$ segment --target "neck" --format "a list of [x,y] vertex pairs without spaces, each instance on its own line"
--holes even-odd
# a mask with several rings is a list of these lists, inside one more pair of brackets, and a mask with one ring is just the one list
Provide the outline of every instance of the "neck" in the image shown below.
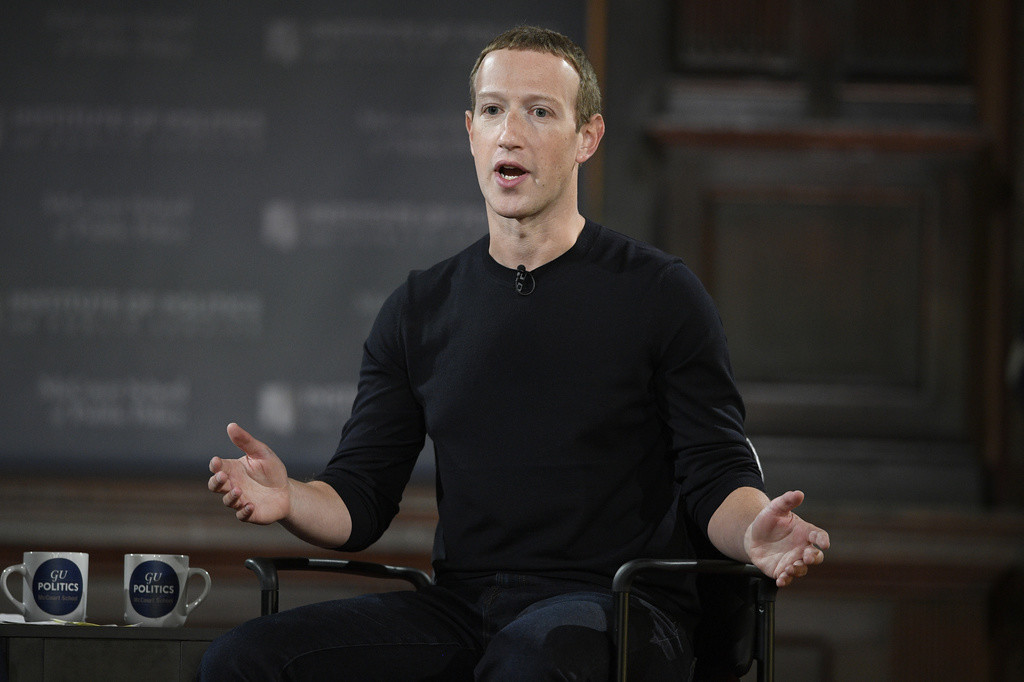
[[557,258],[569,250],[576,242],[585,224],[585,218],[578,213],[564,220],[547,222],[540,224],[527,220],[511,220],[499,219],[489,221],[489,253],[494,260],[506,267],[514,269],[522,265],[528,270],[533,270]]

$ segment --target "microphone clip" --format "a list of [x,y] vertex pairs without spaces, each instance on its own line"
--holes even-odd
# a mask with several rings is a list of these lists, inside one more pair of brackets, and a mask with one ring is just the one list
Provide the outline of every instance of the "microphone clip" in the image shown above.
[[524,265],[519,265],[515,274],[515,289],[518,294],[522,296],[527,296],[534,292],[536,285],[535,277],[531,273],[527,271]]

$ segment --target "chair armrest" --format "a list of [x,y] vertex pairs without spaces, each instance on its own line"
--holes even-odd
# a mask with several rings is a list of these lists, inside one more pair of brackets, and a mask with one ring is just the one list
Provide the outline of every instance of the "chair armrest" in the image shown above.
[[613,578],[613,592],[628,592],[635,577],[641,572],[649,570],[676,571],[687,573],[702,573],[732,575],[744,575],[761,579],[770,580],[756,566],[726,559],[673,560],[664,559],[635,559],[622,564]]
[[408,567],[398,567],[381,564],[347,560],[298,557],[254,557],[245,560],[245,566],[255,573],[260,583],[261,593],[261,614],[266,615],[277,612],[279,605],[279,591],[278,570],[318,571],[357,575],[374,578],[402,580],[412,584],[417,590],[432,584],[430,575],[419,569]]

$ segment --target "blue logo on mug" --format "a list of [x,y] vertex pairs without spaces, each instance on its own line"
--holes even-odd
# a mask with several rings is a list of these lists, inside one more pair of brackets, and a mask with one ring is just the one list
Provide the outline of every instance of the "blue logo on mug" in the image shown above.
[[148,618],[158,618],[169,614],[174,608],[177,602],[179,593],[179,583],[177,575],[171,566],[161,561],[151,560],[140,563],[133,571],[128,586],[130,604],[139,615]]
[[62,558],[55,558],[43,562],[37,569],[32,580],[32,590],[35,601],[39,608],[53,616],[67,615],[76,609],[81,602],[84,590],[82,575],[80,569],[73,561]]

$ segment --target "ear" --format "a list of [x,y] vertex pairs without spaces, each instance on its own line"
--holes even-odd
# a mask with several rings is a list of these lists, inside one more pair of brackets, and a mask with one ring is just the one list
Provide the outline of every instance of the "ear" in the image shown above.
[[580,140],[576,156],[576,162],[581,165],[595,154],[605,131],[605,126],[603,118],[600,114],[595,114],[590,120],[581,127],[578,133]]
[[472,127],[473,119],[472,112],[466,109],[465,116],[465,122],[470,144],[470,148],[471,156],[473,153],[473,132]]

